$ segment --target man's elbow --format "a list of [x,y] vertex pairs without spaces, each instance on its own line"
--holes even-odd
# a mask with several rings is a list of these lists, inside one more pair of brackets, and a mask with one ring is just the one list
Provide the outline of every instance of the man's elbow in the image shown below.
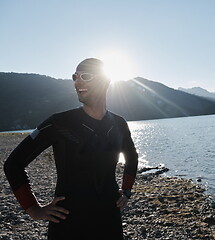
[[15,177],[17,173],[18,171],[19,173],[19,167],[11,161],[11,160],[10,156],[5,162],[3,168],[5,174],[8,180],[10,185],[13,185],[17,183],[17,179],[16,181]]

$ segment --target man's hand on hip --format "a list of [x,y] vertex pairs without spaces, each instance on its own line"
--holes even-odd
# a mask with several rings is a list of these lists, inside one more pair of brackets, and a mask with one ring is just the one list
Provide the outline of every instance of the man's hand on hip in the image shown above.
[[51,203],[45,206],[38,206],[40,205],[29,207],[26,211],[30,216],[32,218],[35,220],[47,220],[55,223],[59,223],[61,219],[62,220],[65,220],[67,215],[69,214],[69,211],[61,207],[56,205],[59,201],[65,200],[65,197],[56,197]]

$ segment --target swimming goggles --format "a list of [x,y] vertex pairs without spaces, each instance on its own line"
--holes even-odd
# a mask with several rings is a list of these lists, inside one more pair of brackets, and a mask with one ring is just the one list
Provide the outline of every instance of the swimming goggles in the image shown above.
[[76,73],[72,75],[73,82],[74,81],[78,80],[76,79],[81,79],[82,81],[86,81],[87,82],[93,80],[96,76],[96,75],[89,73],[82,73],[80,74]]

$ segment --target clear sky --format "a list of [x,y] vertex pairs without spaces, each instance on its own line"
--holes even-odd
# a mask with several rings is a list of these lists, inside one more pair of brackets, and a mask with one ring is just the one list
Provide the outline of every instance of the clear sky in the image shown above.
[[43,74],[57,78],[70,78],[77,64],[86,57],[99,57],[103,59],[112,57],[114,67],[125,73],[122,78],[140,76],[152,80],[157,81],[174,88],[199,86],[215,92],[215,0],[0,0],[0,72],[23,72]]

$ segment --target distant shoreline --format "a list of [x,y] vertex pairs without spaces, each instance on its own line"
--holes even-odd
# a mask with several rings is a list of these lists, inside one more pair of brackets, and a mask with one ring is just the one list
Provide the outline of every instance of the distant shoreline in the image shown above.
[[33,130],[34,132],[34,129],[31,129],[27,130],[20,130],[8,131],[4,131],[0,132],[0,136],[2,134],[18,134],[31,133]]
[[[160,118],[154,119],[150,119],[134,120],[127,120],[127,122],[128,124],[134,122],[143,122],[141,121],[145,122],[152,121],[152,122],[157,121],[163,121],[171,119],[180,119],[189,118],[204,117],[215,116],[215,114],[209,114],[207,115],[202,115],[188,116],[172,117]],[[21,130],[12,130],[4,131],[0,131],[0,134],[9,133],[30,133],[36,129],[34,127],[33,129]]]

